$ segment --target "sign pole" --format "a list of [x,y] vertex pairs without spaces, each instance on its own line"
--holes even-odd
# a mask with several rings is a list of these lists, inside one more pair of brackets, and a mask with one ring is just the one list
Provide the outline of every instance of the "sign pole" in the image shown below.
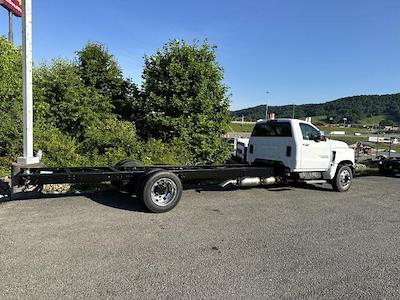
[[32,4],[31,0],[22,0],[22,24],[23,32],[22,36],[23,60],[23,157],[18,158],[17,162],[21,164],[32,164],[39,163],[39,159],[37,157],[33,157],[33,102],[32,79]]
[[8,13],[9,19],[9,25],[8,40],[12,45],[13,43],[13,14],[10,10]]

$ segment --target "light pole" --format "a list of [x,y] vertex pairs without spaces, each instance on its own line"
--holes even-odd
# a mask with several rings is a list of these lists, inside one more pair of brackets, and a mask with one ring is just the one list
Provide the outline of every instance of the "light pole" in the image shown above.
[[32,0],[22,0],[22,45],[23,55],[22,57],[23,63],[22,67],[23,71],[23,157],[18,157],[17,162],[20,164],[28,165],[32,164],[39,163],[39,158],[33,156],[33,102],[32,79]]
[[9,25],[8,40],[12,45],[13,43],[13,14],[10,10],[8,13],[9,20],[7,21],[9,21]]

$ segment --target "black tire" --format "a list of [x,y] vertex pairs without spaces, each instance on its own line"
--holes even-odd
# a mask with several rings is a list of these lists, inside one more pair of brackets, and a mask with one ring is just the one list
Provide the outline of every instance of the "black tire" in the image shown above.
[[351,186],[353,178],[353,171],[349,166],[345,165],[339,165],[335,177],[332,181],[331,183],[334,190],[340,192],[345,192],[349,190]]
[[150,174],[145,178],[139,194],[145,205],[151,212],[157,213],[161,213],[166,212],[172,209],[177,205],[180,200],[182,195],[183,187],[181,181],[178,176],[173,173],[162,170]]

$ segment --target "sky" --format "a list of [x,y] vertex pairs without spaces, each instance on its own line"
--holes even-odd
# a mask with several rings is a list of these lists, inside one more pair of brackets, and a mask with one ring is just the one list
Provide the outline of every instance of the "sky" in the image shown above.
[[[89,41],[102,42],[117,59],[125,74],[140,85],[143,66],[143,56],[152,54],[170,39],[183,39],[187,41],[208,39],[210,43],[218,46],[217,58],[225,73],[224,81],[231,91],[231,110],[264,104],[279,105],[323,102],[347,96],[366,94],[382,94],[400,92],[400,0],[263,0],[244,1],[240,0],[203,0],[199,1],[185,0],[155,1],[105,0],[66,1],[33,0],[33,55],[36,64],[56,58],[74,59],[75,51],[80,49]],[[0,35],[7,35],[8,21],[6,11],[0,8]],[[21,44],[21,19],[14,17],[15,43]]]

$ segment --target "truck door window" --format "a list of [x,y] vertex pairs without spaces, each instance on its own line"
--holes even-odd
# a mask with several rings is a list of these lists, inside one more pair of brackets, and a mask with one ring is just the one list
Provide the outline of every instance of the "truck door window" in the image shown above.
[[300,122],[301,133],[302,131],[303,140],[315,140],[319,135],[319,131],[313,127],[307,124],[301,123]]
[[255,125],[255,127],[252,133],[253,138],[254,137],[292,137],[292,135],[291,126],[289,122],[275,122],[271,122],[259,123]]

